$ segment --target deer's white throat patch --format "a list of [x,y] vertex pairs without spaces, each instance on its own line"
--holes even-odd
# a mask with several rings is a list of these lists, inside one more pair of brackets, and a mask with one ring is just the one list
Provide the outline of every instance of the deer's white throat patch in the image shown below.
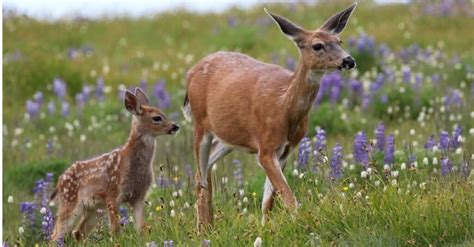
[[309,85],[314,86],[314,85],[318,85],[320,82],[320,81],[325,74],[325,71],[321,71],[311,70],[309,73],[308,77],[308,81]]

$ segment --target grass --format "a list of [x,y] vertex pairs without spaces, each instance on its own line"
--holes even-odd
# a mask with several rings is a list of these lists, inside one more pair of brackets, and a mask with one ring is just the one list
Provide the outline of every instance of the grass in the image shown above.
[[[132,19],[123,17],[51,22],[41,21],[18,15],[4,17],[4,61],[3,190],[3,240],[20,246],[45,245],[36,225],[35,232],[27,228],[25,233],[19,235],[18,228],[25,225],[25,220],[19,209],[20,202],[33,200],[34,182],[52,171],[55,179],[70,163],[109,151],[125,142],[130,127],[130,116],[123,111],[119,96],[120,87],[137,86],[143,78],[148,82],[148,93],[152,94],[152,84],[161,79],[166,80],[166,90],[170,93],[172,106],[165,110],[169,116],[175,115],[182,128],[179,135],[157,137],[158,146],[154,163],[155,175],[167,180],[167,186],[152,188],[148,197],[147,218],[149,233],[142,236],[136,233],[132,224],[125,225],[121,234],[113,237],[108,234],[106,219],[102,219],[87,242],[79,243],[67,238],[67,245],[90,246],[144,246],[154,240],[159,245],[170,239],[178,246],[199,246],[206,238],[214,246],[251,246],[257,237],[262,237],[264,246],[340,246],[442,246],[472,246],[474,239],[474,197],[473,176],[460,176],[456,171],[447,176],[440,176],[440,164],[433,164],[433,158],[449,157],[458,171],[464,161],[471,167],[473,146],[472,135],[473,94],[469,91],[473,84],[474,33],[466,31],[466,27],[474,26],[474,19],[461,15],[443,17],[423,15],[418,4],[377,6],[365,1],[359,6],[342,36],[344,40],[363,32],[373,36],[378,44],[385,43],[394,52],[414,44],[441,52],[444,57],[436,63],[412,59],[406,64],[395,58],[382,67],[380,58],[371,54],[351,52],[362,64],[356,74],[343,76],[359,79],[367,91],[383,68],[395,69],[394,81],[384,85],[367,108],[362,107],[362,97],[353,100],[349,90],[342,90],[341,99],[332,105],[326,99],[311,112],[308,136],[312,137],[316,126],[322,126],[328,134],[326,155],[331,158],[331,149],[337,142],[343,146],[343,177],[334,182],[329,175],[331,161],[318,165],[318,173],[304,171],[304,179],[292,174],[297,167],[297,149],[291,156],[285,174],[301,205],[297,213],[289,212],[278,202],[269,223],[262,227],[260,208],[264,176],[252,155],[235,152],[219,162],[213,174],[215,196],[214,226],[201,236],[195,232],[195,200],[193,178],[186,170],[189,164],[194,170],[192,148],[192,126],[184,121],[178,112],[184,96],[184,77],[187,70],[202,57],[217,50],[239,51],[265,61],[285,65],[287,58],[297,58],[297,49],[285,39],[259,6],[248,10],[234,8],[219,14],[195,14],[180,10],[158,14],[152,17]],[[374,172],[366,179],[360,177],[362,169],[350,156],[355,133],[362,130],[373,140],[373,131],[379,122],[385,123],[387,134],[397,132],[394,171],[400,172],[398,177],[384,171],[383,153],[376,153],[371,162]],[[332,5],[286,4],[264,4],[270,10],[285,16],[307,28],[314,28],[332,13],[346,6],[346,2],[335,1]],[[423,148],[426,138],[443,130],[451,131],[453,124],[461,125],[465,139],[460,155],[453,150],[447,152],[431,152]],[[99,76],[104,78],[107,88],[104,102],[92,98],[80,111],[75,105],[75,96],[86,84],[95,85]],[[56,114],[49,114],[43,105],[41,118],[25,118],[25,102],[37,91],[45,92],[45,104],[52,100],[56,105]],[[60,101],[51,90],[51,83],[56,76],[67,82],[66,101],[70,103],[70,115],[63,118],[60,113]],[[423,76],[420,92],[401,82],[401,69],[404,64]],[[453,88],[462,91],[463,105],[442,110],[443,100]],[[238,185],[234,175],[236,169],[233,160],[242,161],[243,185]],[[440,84],[432,84],[430,77],[438,72],[441,76]],[[411,169],[408,157],[415,156],[419,168]],[[459,67],[449,61],[456,54],[460,56]],[[72,59],[67,56],[71,49],[78,49],[78,55]],[[388,102],[376,101],[383,95],[387,96]],[[90,47],[93,52],[80,52],[83,47]],[[235,18],[236,26],[229,24],[229,18]],[[419,121],[421,111],[426,115],[425,120]],[[425,157],[429,159],[429,165],[422,164]],[[14,203],[6,203],[11,194]],[[389,107],[394,109],[392,114],[386,113]],[[409,169],[401,169],[404,162]],[[350,101],[346,107],[343,98]],[[409,134],[412,128],[417,134]],[[21,56],[14,58],[16,51]],[[180,190],[182,195],[174,197]]]

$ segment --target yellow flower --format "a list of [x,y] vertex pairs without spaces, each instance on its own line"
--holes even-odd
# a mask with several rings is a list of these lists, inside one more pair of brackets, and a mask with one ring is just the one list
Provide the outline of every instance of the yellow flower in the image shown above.
[[34,246],[36,247],[38,247],[41,246],[37,243],[36,242]]
[[175,176],[173,179],[175,180],[173,181],[178,181],[178,177]]
[[159,205],[155,208],[156,213],[157,212],[161,211],[162,207],[163,206]]
[[252,194],[253,197],[256,197],[257,195],[256,191],[255,193],[254,191]]
[[341,189],[344,191],[348,191],[349,187],[346,186]]

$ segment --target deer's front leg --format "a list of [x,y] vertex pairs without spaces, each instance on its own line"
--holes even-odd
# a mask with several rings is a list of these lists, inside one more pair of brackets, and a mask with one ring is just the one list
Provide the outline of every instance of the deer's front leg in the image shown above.
[[110,230],[111,234],[115,234],[119,231],[120,227],[118,209],[118,205],[116,201],[114,200],[107,200],[108,215],[109,217]]
[[259,162],[264,169],[270,182],[276,193],[281,195],[284,205],[288,208],[292,209],[296,209],[297,205],[297,201],[286,180],[283,173],[278,160],[275,152],[265,152],[260,149],[258,157]]

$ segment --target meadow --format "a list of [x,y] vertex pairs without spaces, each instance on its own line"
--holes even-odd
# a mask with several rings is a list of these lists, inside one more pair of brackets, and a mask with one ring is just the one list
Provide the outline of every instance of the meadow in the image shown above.
[[332,14],[348,5],[348,1],[333,1],[329,4],[266,4],[247,9],[232,8],[222,13],[199,14],[178,10],[141,18],[105,17],[98,19],[73,18],[59,21],[37,20],[4,8],[3,45],[3,246],[47,246],[57,208],[47,200],[60,174],[74,161],[90,158],[124,144],[129,133],[131,120],[122,103],[123,89],[140,87],[147,92],[153,102],[182,126],[177,136],[158,136],[154,168],[156,182],[150,190],[146,205],[148,232],[142,236],[136,232],[127,206],[120,207],[122,234],[109,236],[106,216],[100,218],[97,227],[87,240],[79,243],[68,237],[58,246],[385,246],[474,246],[474,191],[472,167],[474,160],[474,34],[474,6],[468,1],[419,1],[405,5],[400,4],[376,5],[368,1],[359,5],[342,36],[343,46],[357,60],[357,69],[347,72],[331,71],[322,79],[318,95],[310,114],[310,129],[291,157],[284,173],[301,206],[296,214],[291,214],[278,202],[265,227],[260,224],[262,214],[260,208],[265,176],[252,155],[234,152],[213,166],[214,193],[214,226],[202,235],[196,233],[194,182],[195,165],[192,148],[192,124],[185,122],[180,110],[184,97],[186,71],[204,56],[219,50],[238,51],[292,70],[296,67],[298,51],[264,12],[263,6],[308,28],[316,28]]

